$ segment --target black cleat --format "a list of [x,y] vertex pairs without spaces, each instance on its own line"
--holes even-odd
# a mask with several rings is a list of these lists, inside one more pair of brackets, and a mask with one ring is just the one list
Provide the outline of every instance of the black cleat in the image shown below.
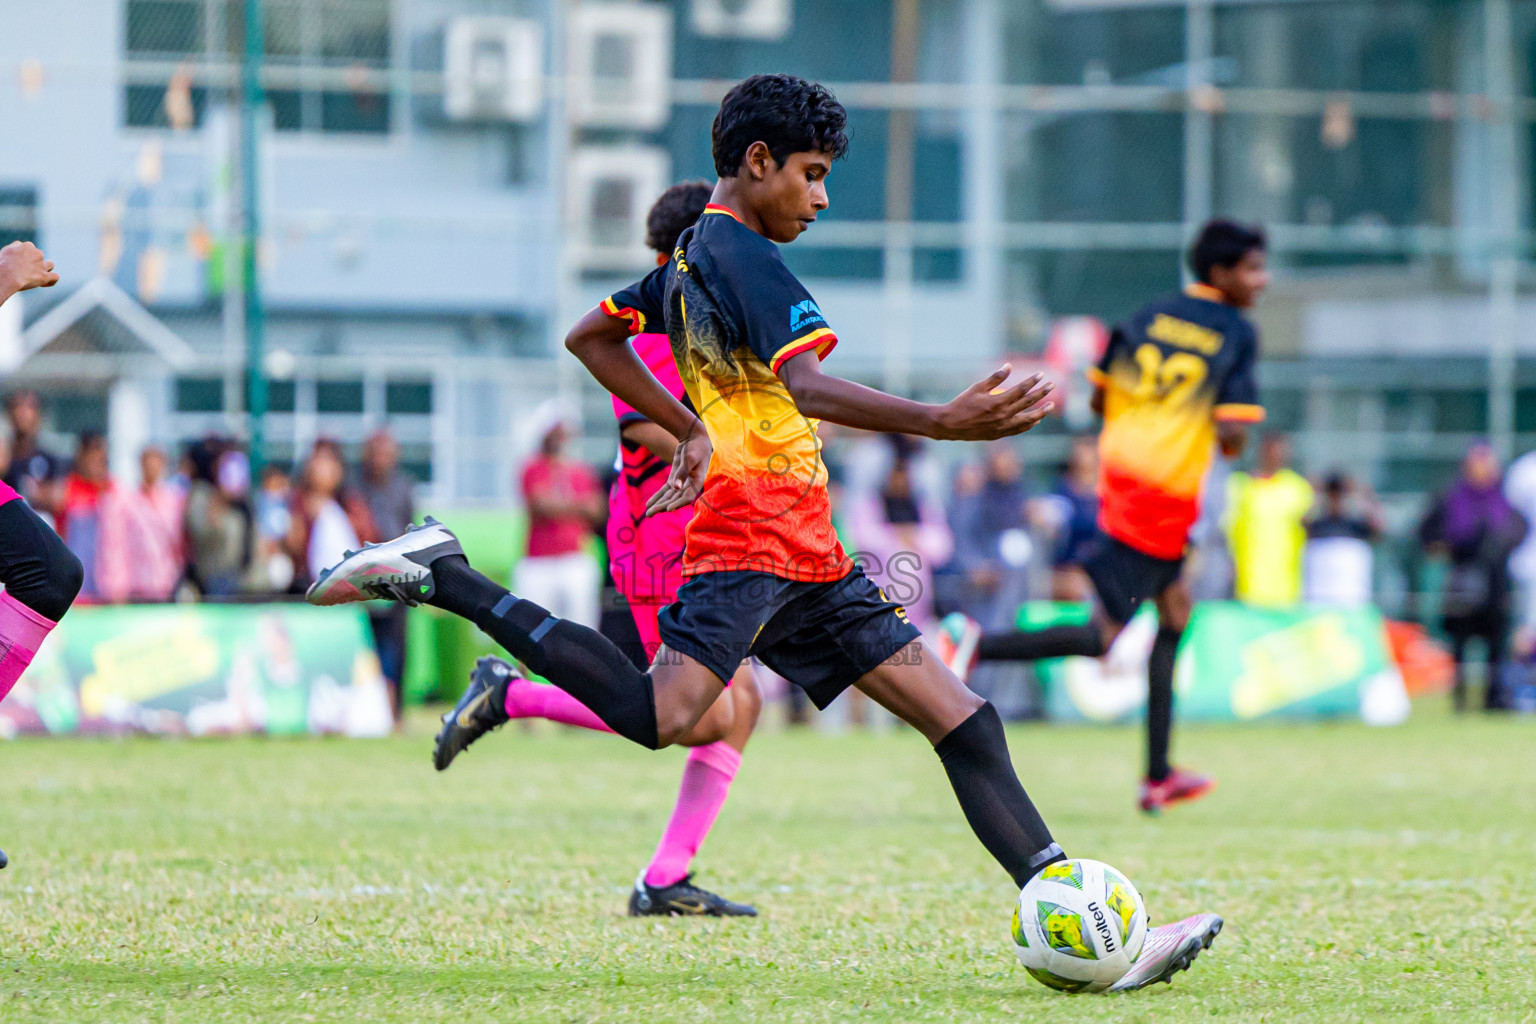
[[511,665],[502,659],[491,656],[479,658],[467,688],[451,712],[442,717],[442,727],[436,737],[433,758],[434,767],[439,771],[445,770],[457,756],[480,737],[506,723],[509,719],[505,706],[507,687],[517,676]]
[[8,858],[2,849],[0,851],[0,869],[3,869],[8,866]]
[[657,887],[646,884],[643,871],[636,881],[628,903],[628,915],[632,917],[657,916],[757,917],[757,911],[752,905],[733,902],[691,884],[691,873],[672,885]]

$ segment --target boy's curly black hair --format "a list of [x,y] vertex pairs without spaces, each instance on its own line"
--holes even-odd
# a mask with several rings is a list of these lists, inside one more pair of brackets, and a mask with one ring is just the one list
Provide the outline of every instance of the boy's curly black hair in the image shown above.
[[670,256],[681,233],[698,221],[712,194],[713,186],[701,179],[675,184],[662,193],[650,209],[646,222],[647,229],[646,244],[658,252]]
[[1189,253],[1189,265],[1195,276],[1202,283],[1209,284],[1212,267],[1233,267],[1251,251],[1267,249],[1267,240],[1263,228],[1256,225],[1249,225],[1227,219],[1214,219],[1205,224]]
[[736,177],[747,149],[756,141],[764,142],[780,167],[793,152],[822,151],[838,160],[848,151],[847,112],[826,87],[791,75],[769,74],[751,76],[733,87],[724,98],[712,126],[712,151],[717,174],[721,177]]

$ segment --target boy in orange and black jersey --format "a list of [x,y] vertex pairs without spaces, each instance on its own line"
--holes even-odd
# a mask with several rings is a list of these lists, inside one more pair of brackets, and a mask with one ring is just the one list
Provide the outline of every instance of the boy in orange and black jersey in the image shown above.
[[[324,606],[378,598],[430,604],[470,620],[536,672],[581,702],[616,733],[649,748],[667,747],[692,733],[743,659],[757,657],[823,706],[853,686],[918,730],[932,744],[975,837],[1019,886],[1066,857],[1017,778],[998,712],[927,651],[907,616],[846,555],[833,532],[817,426],[823,420],[870,431],[916,433],[936,439],[989,440],[1022,434],[1050,412],[1049,387],[1036,375],[1007,388],[1007,365],[940,406],[884,393],[822,371],[837,339],[816,302],[786,266],[777,247],[800,237],[829,205],[826,177],[848,146],[845,109],[826,88],[789,75],[756,75],[729,90],[711,128],[717,181],[706,214],[680,238],[668,265],[612,295],[573,327],[565,345],[609,391],[677,440],[671,474],[646,507],[651,516],[698,502],[685,536],[682,587],[657,619],[662,645],[646,672],[600,635],[512,594],[470,566],[456,537],[437,521],[349,557],[323,574],[306,597]],[[1185,968],[1221,929],[1220,917],[1202,914],[1150,931],[1141,954],[1114,990],[1145,988]],[[628,337],[663,325],[691,409],[665,388],[636,354]],[[493,689],[458,705],[446,723],[464,747],[495,726]]]
[[1206,224],[1190,253],[1197,284],[1156,300],[1114,329],[1103,359],[1088,373],[1095,387],[1094,408],[1105,417],[1100,440],[1099,539],[1084,565],[1098,597],[1093,624],[984,635],[963,617],[948,618],[941,641],[958,660],[1019,661],[1071,655],[1102,656],[1144,599],[1156,601],[1160,625],[1149,662],[1148,761],[1139,804],[1147,812],[1204,795],[1215,785],[1209,777],[1174,768],[1168,762],[1174,659],[1192,604],[1181,575],[1189,531],[1199,516],[1203,484],[1216,448],[1233,457],[1245,446],[1247,424],[1263,420],[1254,373],[1258,347],[1257,331],[1241,311],[1251,307],[1268,282],[1263,230],[1223,219]]

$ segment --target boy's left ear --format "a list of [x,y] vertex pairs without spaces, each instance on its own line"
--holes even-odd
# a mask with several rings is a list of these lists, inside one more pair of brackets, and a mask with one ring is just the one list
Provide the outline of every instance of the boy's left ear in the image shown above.
[[765,143],[758,141],[751,144],[745,154],[745,161],[754,181],[763,181],[767,175],[767,164],[773,158]]

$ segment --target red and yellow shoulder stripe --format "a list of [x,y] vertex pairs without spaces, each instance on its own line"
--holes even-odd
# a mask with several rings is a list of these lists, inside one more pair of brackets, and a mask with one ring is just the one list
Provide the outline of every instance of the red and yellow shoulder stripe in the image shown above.
[[1250,423],[1263,422],[1267,414],[1262,406],[1254,404],[1227,403],[1215,405],[1213,415],[1216,421]]
[[720,214],[727,215],[739,222],[743,222],[741,217],[733,210],[721,204],[710,203],[705,206],[704,214]]
[[1218,289],[1199,281],[1186,285],[1184,291],[1187,296],[1212,302],[1226,304],[1226,299],[1222,292]]
[[637,335],[645,332],[646,318],[643,313],[630,307],[618,307],[611,296],[600,303],[600,308],[609,316],[620,319],[628,319],[630,323],[629,331],[631,335]]
[[801,353],[814,348],[819,358],[824,360],[837,345],[837,335],[829,328],[821,328],[791,342],[775,352],[769,363],[771,369],[776,373],[785,361]]

